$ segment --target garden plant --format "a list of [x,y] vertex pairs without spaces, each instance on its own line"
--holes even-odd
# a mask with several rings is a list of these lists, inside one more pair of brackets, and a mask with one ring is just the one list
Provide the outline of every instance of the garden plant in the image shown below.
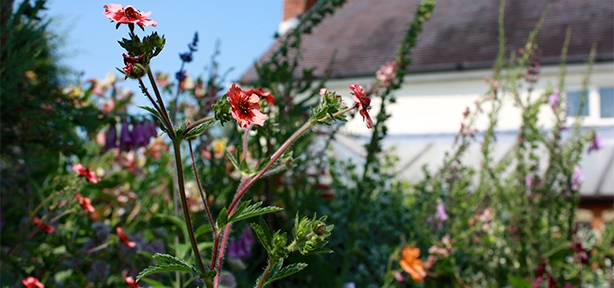
[[[596,153],[602,146],[598,133],[583,128],[581,118],[569,122],[565,98],[566,44],[562,47],[559,83],[546,83],[546,89],[535,89],[540,77],[536,38],[541,21],[522,47],[506,47],[501,3],[499,53],[485,92],[472,107],[458,110],[464,117],[454,143],[436,172],[424,169],[424,179],[413,184],[399,178],[394,150],[385,149],[389,105],[395,105],[394,91],[400,88],[411,64],[411,50],[434,9],[436,0],[423,0],[408,18],[407,31],[395,56],[377,72],[372,83],[354,83],[345,91],[329,91],[326,87],[327,77],[316,78],[312,68],[301,68],[301,40],[346,2],[342,0],[322,0],[300,17],[298,26],[276,40],[280,43],[267,59],[254,65],[258,78],[248,85],[227,82],[214,53],[204,75],[193,78],[184,69],[196,59],[200,40],[196,32],[186,52],[179,53],[179,70],[172,74],[156,70],[156,57],[164,51],[165,37],[155,32],[155,12],[144,12],[130,5],[108,4],[100,8],[110,28],[127,32],[118,42],[126,53],[108,56],[121,68],[100,79],[68,81],[53,52],[60,41],[47,30],[49,22],[38,17],[46,1],[2,4],[1,128],[1,287],[470,287],[611,287],[614,227],[593,230],[576,226],[575,218],[583,176],[579,162],[585,153]],[[359,117],[369,129],[364,159],[339,159],[332,145],[346,120]],[[523,120],[513,149],[502,161],[494,160],[498,121],[503,105],[518,106]],[[464,157],[473,146],[480,145],[480,167],[465,164]],[[552,129],[544,129],[537,124],[542,109],[552,111]],[[138,113],[129,113],[136,96],[147,100]],[[592,59],[587,59],[584,96],[590,79]],[[141,90],[134,94],[122,82],[135,81]],[[378,98],[378,114],[370,115],[371,99]],[[487,128],[479,132],[477,123],[486,118]]]

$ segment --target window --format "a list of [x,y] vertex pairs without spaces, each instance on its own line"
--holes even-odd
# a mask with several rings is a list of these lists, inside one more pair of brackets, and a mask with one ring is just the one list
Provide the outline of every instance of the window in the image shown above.
[[567,111],[568,115],[573,117],[578,116],[589,116],[589,99],[588,95],[583,95],[581,91],[567,91]]
[[603,118],[614,118],[614,87],[603,87],[599,89],[600,109],[600,117]]

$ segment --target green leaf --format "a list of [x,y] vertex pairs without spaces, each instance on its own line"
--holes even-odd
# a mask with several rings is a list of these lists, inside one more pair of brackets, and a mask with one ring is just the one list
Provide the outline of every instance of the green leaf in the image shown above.
[[252,223],[251,225],[254,231],[260,242],[267,251],[269,255],[270,254],[272,253],[272,238],[269,232],[266,224],[262,218],[262,216],[259,220],[259,223]]
[[188,263],[186,261],[171,255],[167,254],[156,253],[152,258],[158,263],[161,264],[170,264],[183,265],[190,268],[190,270],[194,268]]
[[[242,204],[240,208],[244,206],[247,206],[242,209],[236,212],[230,217],[229,222],[236,222],[250,218],[256,216],[279,211],[284,209],[279,207],[271,206],[260,208],[263,202],[258,202],[249,206]],[[248,204],[250,202],[245,202]]]
[[185,140],[186,139],[194,138],[200,135],[206,131],[206,129],[213,125],[215,122],[216,121],[212,120],[200,124],[187,132],[184,136]]
[[217,225],[218,229],[222,229],[227,225],[229,220],[228,217],[228,213],[226,207],[224,207],[219,213],[216,225]]
[[148,106],[137,106],[140,108],[146,110],[152,114],[161,122],[163,122],[163,120],[159,112],[153,108]]
[[146,268],[139,273],[136,278],[137,283],[141,278],[155,273],[168,272],[173,272],[175,271],[192,273],[193,272],[191,268],[190,267],[186,267],[182,265],[172,264],[165,264],[161,265],[151,266],[147,268]]
[[150,285],[152,285],[148,287],[155,288],[163,288],[168,287],[160,282],[156,281],[152,279],[146,278],[142,278],[141,281]]
[[138,275],[136,279],[137,282],[143,277],[156,273],[165,272],[177,271],[184,272],[193,273],[197,271],[194,267],[185,261],[174,256],[168,254],[164,254],[156,253],[152,258],[159,264],[157,265],[148,267],[141,271]]
[[302,270],[309,265],[305,263],[296,263],[288,265],[287,266],[279,270],[279,266],[275,267],[268,278],[265,283],[265,286],[276,280],[289,276],[298,272]]
[[226,148],[226,154],[234,167],[238,170],[241,171],[241,167],[235,156],[232,154],[228,148]]
[[562,241],[559,243],[554,245],[554,247],[549,251],[544,254],[544,258],[549,259],[550,264],[553,264],[565,261],[565,257],[568,255],[568,251],[571,247],[571,243],[568,241]]
[[511,287],[516,288],[526,288],[531,286],[531,282],[521,277],[514,276],[508,275],[508,280]]
[[175,132],[175,135],[183,135],[183,134],[187,127],[187,122],[183,121],[185,122],[183,122],[179,124],[175,125],[175,127],[173,128]]
[[195,236],[198,237],[202,236],[204,234],[212,231],[212,229],[211,225],[205,224],[203,224],[198,227],[195,232]]

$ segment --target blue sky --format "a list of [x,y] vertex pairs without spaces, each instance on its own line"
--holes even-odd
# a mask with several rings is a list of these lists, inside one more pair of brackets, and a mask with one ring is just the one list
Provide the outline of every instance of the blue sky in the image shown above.
[[208,65],[217,40],[221,41],[219,60],[221,71],[234,68],[226,79],[230,81],[237,80],[272,43],[274,34],[277,30],[282,15],[282,0],[242,1],[236,0],[214,1],[158,1],[132,0],[125,2],[90,0],[48,0],[46,15],[53,18],[52,30],[62,35],[64,43],[59,52],[63,57],[61,63],[75,70],[84,72],[82,80],[105,77],[111,70],[119,74],[114,67],[123,67],[122,53],[125,51],[116,42],[123,37],[127,37],[128,29],[124,24],[117,31],[114,24],[102,15],[103,5],[113,3],[132,6],[144,12],[152,11],[150,18],[158,23],[157,27],[146,27],[144,32],[137,28],[137,34],[141,36],[149,35],[154,30],[166,37],[166,45],[162,53],[152,60],[152,70],[174,73],[181,67],[178,54],[187,50],[187,44],[192,40],[194,32],[199,32],[198,52],[194,55],[194,61],[185,68],[193,76],[205,74],[204,67]]

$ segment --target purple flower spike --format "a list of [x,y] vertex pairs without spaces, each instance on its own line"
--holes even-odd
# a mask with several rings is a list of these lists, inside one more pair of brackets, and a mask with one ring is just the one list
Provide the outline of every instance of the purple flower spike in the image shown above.
[[141,122],[137,122],[134,126],[131,135],[134,142],[135,149],[136,148],[138,148],[143,147],[147,145],[149,141],[149,137],[146,136],[146,133],[143,125]]
[[233,258],[244,260],[248,258],[251,254],[251,248],[255,241],[253,233],[249,227],[244,230],[239,239],[231,240],[228,245],[228,252],[227,256]]
[[106,152],[110,150],[118,147],[117,140],[117,130],[115,124],[112,124],[109,128],[106,134],[105,146],[104,147],[104,152]]
[[551,106],[553,110],[556,110],[559,105],[560,101],[560,93],[558,88],[555,88],[553,92],[548,98],[548,104]]
[[437,221],[437,228],[438,230],[443,228],[443,222],[444,222],[449,219],[449,217],[446,212],[444,202],[440,200],[438,203],[437,208],[436,215],[435,213],[435,218]]
[[122,126],[120,138],[120,142],[119,146],[121,151],[129,151],[132,147],[134,144],[129,128],[129,124],[125,119],[122,124]]
[[585,181],[585,177],[582,173],[581,168],[580,170],[579,166],[575,166],[574,168],[574,172],[572,176],[572,189],[574,190],[578,190],[579,188],[580,183],[584,182]]
[[157,125],[153,122],[148,121],[144,124],[146,132],[144,133],[146,134],[148,138],[156,137],[158,132],[157,131]]
[[589,144],[588,153],[591,153],[592,151],[596,151],[602,148],[603,146],[603,144],[599,134],[595,133],[590,143]]

